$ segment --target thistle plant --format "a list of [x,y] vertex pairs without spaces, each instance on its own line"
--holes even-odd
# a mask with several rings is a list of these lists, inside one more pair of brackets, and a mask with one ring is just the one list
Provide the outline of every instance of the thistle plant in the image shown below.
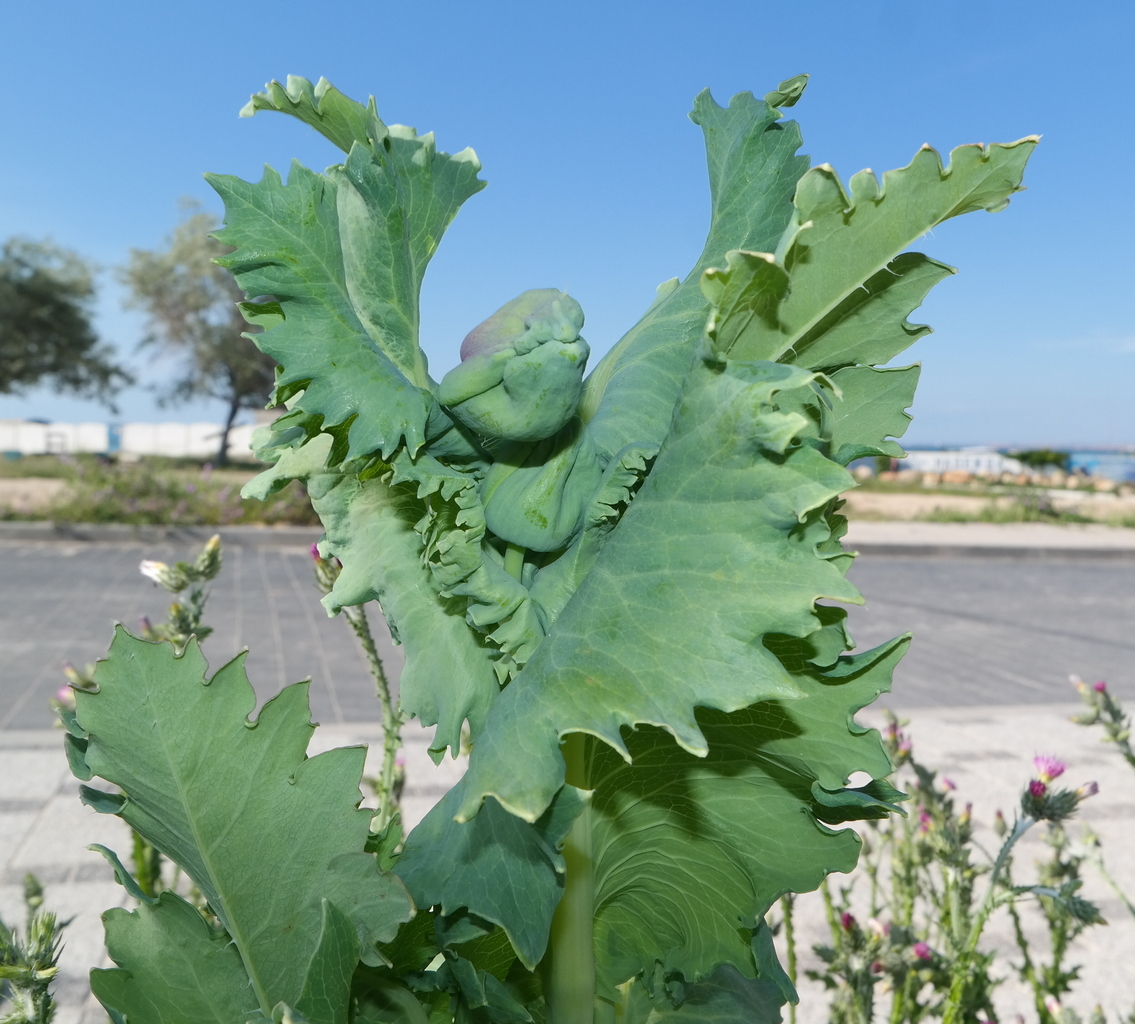
[[55,1015],[56,1004],[51,991],[51,985],[58,973],[58,961],[64,924],[58,922],[55,914],[44,909],[43,888],[34,875],[27,874],[24,881],[24,899],[27,917],[23,935],[0,920],[0,997],[8,1004],[6,1009],[0,1004],[0,1024],[50,1024]]
[[712,217],[704,250],[685,279],[665,282],[641,319],[587,375],[583,309],[569,294],[538,286],[503,304],[465,337],[460,364],[434,381],[418,342],[418,295],[427,264],[461,205],[484,186],[471,149],[454,155],[320,81],[271,82],[243,112],[278,111],[314,128],[342,153],[323,174],[293,163],[287,182],[271,168],[258,183],[210,175],[227,208],[221,240],[257,344],[280,365],[272,401],[289,409],[254,441],[268,469],[244,489],[254,499],[300,480],[325,528],[319,557],[339,560],[322,604],[334,615],[375,601],[407,660],[387,722],[406,716],[434,728],[434,757],[471,750],[467,774],[406,837],[393,818],[379,831],[358,804],[363,751],[351,748],[305,757],[311,728],[304,682],[286,688],[249,721],[255,701],[239,657],[209,676],[195,639],[178,649],[118,632],[91,691],[79,691],[67,741],[75,774],[115,783],[122,795],[84,788],[89,805],[123,818],[194,879],[215,919],[167,891],[105,917],[112,969],[92,972],[92,987],[113,1017],[147,1021],[599,1022],[772,1021],[797,992],[777,960],[765,914],[784,893],[809,891],[856,862],[861,842],[846,822],[884,818],[897,808],[887,749],[854,715],[888,688],[907,636],[855,654],[840,604],[863,600],[848,580],[840,495],[855,484],[845,466],[860,457],[898,457],[920,367],[888,365],[928,329],[906,319],[951,268],[907,247],[952,216],[1006,207],[1037,139],[955,149],[946,165],[929,146],[881,179],[863,170],[845,186],[828,164],[809,168],[796,124],[783,118],[807,86],[801,75],[760,98],[741,93],[724,108],[703,92],[691,116],[705,134]]
[[1074,723],[1089,727],[1100,724],[1104,731],[1103,741],[1112,743],[1131,767],[1135,769],[1135,752],[1130,744],[1131,721],[1120,701],[1109,689],[1105,681],[1099,681],[1090,687],[1076,675],[1070,678],[1087,709],[1071,719]]
[[[993,827],[1002,847],[987,854],[974,839],[971,805],[957,808],[955,783],[919,762],[903,723],[889,712],[884,735],[897,770],[894,781],[909,792],[909,816],[868,823],[859,868],[834,895],[827,881],[821,886],[831,941],[814,949],[825,968],[807,972],[831,992],[830,1019],[834,1024],[868,1024],[882,1015],[894,1024],[936,1019],[971,1023],[995,1020],[994,993],[1001,981],[993,953],[982,948],[982,938],[993,915],[1004,908],[1011,917],[1022,959],[1014,968],[1031,990],[1041,1024],[1055,1024],[1050,1005],[1071,991],[1079,970],[1065,963],[1073,941],[1085,928],[1104,923],[1096,907],[1080,896],[1082,852],[1071,848],[1064,826],[1082,802],[1097,792],[1094,782],[1069,791],[1052,787],[1067,767],[1055,757],[1037,756],[1034,776],[1023,789],[1019,814],[1011,826],[998,811]],[[1050,858],[1039,865],[1036,884],[1013,884],[1012,850],[1033,825],[1047,821]],[[1018,905],[1025,900],[1039,907],[1048,930],[1050,961],[1043,964],[1024,934]]]
[[169,640],[177,650],[183,650],[191,636],[203,641],[213,630],[202,622],[209,591],[207,586],[221,571],[223,564],[220,535],[214,534],[192,562],[177,562],[171,566],[161,561],[145,560],[140,565],[140,572],[170,593],[176,595],[189,591],[185,596],[170,605],[168,622],[153,627],[146,618],[142,622],[141,635],[149,640]]

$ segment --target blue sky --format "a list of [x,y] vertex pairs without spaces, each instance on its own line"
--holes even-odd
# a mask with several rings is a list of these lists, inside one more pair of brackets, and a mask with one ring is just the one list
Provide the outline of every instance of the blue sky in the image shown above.
[[[459,214],[429,272],[423,295],[423,341],[436,377],[454,363],[463,333],[502,303],[529,287],[566,287],[588,313],[585,335],[600,355],[639,317],[660,281],[685,274],[702,246],[708,202],[700,131],[685,117],[695,94],[707,85],[722,104],[737,91],[763,93],[801,70],[813,75],[805,98],[793,109],[814,162],[830,162],[845,178],[867,165],[878,171],[905,165],[924,141],[946,151],[959,144],[1044,135],[1020,194],[1003,214],[970,214],[942,226],[918,247],[961,271],[938,287],[914,319],[937,328],[911,351],[925,365],[909,442],[1090,445],[1135,444],[1135,328],[1131,317],[1135,191],[1129,184],[1135,103],[1135,16],[1129,3],[883,2],[532,2],[273,3],[249,7],[227,3],[41,2],[6,7],[0,54],[8,87],[0,118],[0,235],[51,236],[111,269],[134,247],[156,248],[179,218],[178,198],[191,197],[220,212],[202,171],[259,178],[263,162],[284,170],[292,157],[321,169],[336,158],[329,144],[293,120],[265,113],[246,121],[235,114],[269,78],[324,75],[350,96],[376,95],[383,119],[434,131],[443,150],[476,149],[490,185]],[[0,398],[0,418],[105,419],[100,406],[38,391],[23,398]],[[120,309],[121,295],[108,270],[102,278],[99,329],[133,361],[141,322]],[[122,416],[131,419],[212,419],[218,411],[207,404],[160,410],[140,388],[122,397]],[[144,359],[135,365],[152,381],[169,368]]]

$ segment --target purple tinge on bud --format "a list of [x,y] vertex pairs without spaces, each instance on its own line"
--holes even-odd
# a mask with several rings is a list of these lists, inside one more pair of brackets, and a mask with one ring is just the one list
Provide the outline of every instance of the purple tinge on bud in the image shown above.
[[1040,798],[1045,796],[1047,789],[1046,784],[1038,779],[1030,780],[1028,788],[1029,793],[1035,798]]
[[312,559],[317,562],[321,560],[321,556],[318,547],[318,543],[312,543],[309,550]]
[[879,974],[883,973],[884,969],[883,964],[879,961],[875,961],[871,963],[870,969],[873,974]]
[[1062,775],[1066,769],[1066,764],[1052,755],[1038,755],[1032,759],[1040,782],[1049,783]]
[[879,938],[883,938],[889,935],[890,929],[889,924],[881,921],[876,918],[872,917],[867,920],[868,927],[872,934]]
[[528,320],[551,310],[553,301],[567,297],[557,289],[532,289],[513,299],[468,333],[461,345],[460,356],[462,362],[476,355],[489,355],[508,347],[526,331]]
[[1094,780],[1077,788],[1075,792],[1077,797],[1082,800],[1097,795],[1099,791],[1098,785]]
[[1105,681],[1100,680],[1095,683],[1093,687],[1096,692],[1102,693],[1106,691],[1107,685]]
[[841,925],[845,931],[851,931],[854,927],[856,923],[854,916],[848,912],[844,912],[841,916]]
[[924,806],[919,808],[919,833],[926,834],[929,830],[932,823],[932,818],[930,814]]
[[943,777],[942,782],[944,789],[948,792],[955,791],[957,787],[953,780],[948,777]]
[[933,953],[927,943],[921,941],[912,946],[912,952],[917,959],[925,961],[932,959]]
[[72,688],[67,685],[63,685],[56,692],[55,699],[60,703],[67,705],[73,703],[74,698]]

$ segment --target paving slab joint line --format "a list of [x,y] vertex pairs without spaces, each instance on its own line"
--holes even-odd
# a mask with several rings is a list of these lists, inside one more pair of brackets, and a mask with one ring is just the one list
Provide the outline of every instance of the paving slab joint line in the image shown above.
[[0,542],[54,541],[95,543],[104,542],[161,542],[204,543],[214,534],[219,534],[225,546],[274,547],[309,546],[320,539],[323,533],[322,527],[282,525],[278,526],[239,525],[235,526],[162,526],[119,524],[76,524],[47,521],[0,522]]

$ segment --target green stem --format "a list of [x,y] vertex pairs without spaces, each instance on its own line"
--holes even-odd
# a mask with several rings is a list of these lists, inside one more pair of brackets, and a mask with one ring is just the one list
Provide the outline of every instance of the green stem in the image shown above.
[[1044,993],[1037,977],[1034,965],[1030,953],[1028,941],[1024,935],[1019,914],[1015,906],[1010,903],[1009,912],[1014,930],[1015,941],[1022,954],[1023,959],[1019,974],[1029,985],[1033,992],[1035,1006],[1037,1010],[1039,1019],[1043,1021],[1049,1016],[1044,1005]]
[[1037,822],[1033,818],[1026,816],[1016,822],[1012,831],[1003,844],[991,871],[988,889],[972,925],[965,945],[955,961],[953,980],[945,1003],[942,1024],[957,1024],[964,1009],[962,1002],[966,987],[970,979],[973,956],[987,921],[997,904],[997,886],[1003,869],[1015,844]]
[[522,581],[522,577],[526,548],[510,543],[506,547],[504,562],[504,570],[517,581]]
[[1115,880],[1106,867],[1101,852],[1095,851],[1091,856],[1093,863],[1106,882],[1133,917],[1135,917],[1135,905]]
[[[586,806],[571,828],[563,853],[566,863],[565,890],[552,922],[549,950],[549,968],[546,976],[545,993],[550,1010],[550,1024],[593,1024],[595,1017],[595,968],[593,942],[594,882],[591,842],[592,823],[590,806]],[[579,788],[588,789],[587,756],[587,736],[574,732],[565,739],[563,747],[568,781]]]
[[[797,961],[794,922],[794,894],[788,893],[781,898],[782,911],[784,916],[785,939],[787,950],[787,975],[795,988],[797,977]],[[797,1004],[789,1003],[789,1024],[796,1024],[796,1016]]]
[[383,762],[378,789],[379,806],[376,816],[375,831],[381,831],[389,823],[395,810],[394,791],[397,753],[401,747],[401,728],[404,723],[404,716],[394,703],[391,686],[370,629],[364,606],[358,605],[343,608],[344,614],[360,642],[375,680],[382,711],[383,747]]

